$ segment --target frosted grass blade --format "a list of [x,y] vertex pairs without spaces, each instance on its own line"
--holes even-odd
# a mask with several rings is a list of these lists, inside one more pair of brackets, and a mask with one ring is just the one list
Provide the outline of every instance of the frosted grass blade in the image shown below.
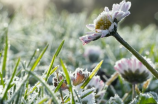
[[49,66],[49,68],[47,72],[46,79],[45,80],[47,81],[50,74],[50,72],[53,66],[55,59],[58,55],[62,48],[64,43],[64,40],[63,40],[57,50],[53,56],[53,57]]
[[84,88],[90,81],[93,77],[95,74],[96,76],[96,74],[101,66],[103,62],[103,59],[93,70],[91,73],[91,75],[89,75],[89,76],[85,82],[81,85],[81,89],[85,89]]
[[44,98],[37,104],[42,104],[47,101],[48,101],[48,98]]
[[48,47],[48,45],[46,45],[46,46],[43,51],[42,51],[40,55],[36,60],[33,65],[31,69],[32,72],[38,64],[40,60],[44,54]]
[[29,61],[27,65],[28,68],[33,58],[37,52],[37,50],[35,50]]
[[4,100],[6,96],[8,90],[9,90],[11,83],[12,82],[16,72],[18,66],[20,61],[20,57],[17,62],[13,72],[10,80],[9,79],[9,83],[8,83],[2,96],[2,100]]
[[61,58],[60,61],[63,71],[65,74],[66,80],[69,86],[69,90],[72,96],[71,99],[72,97],[72,102],[70,103],[75,104],[74,97],[73,96],[73,92],[71,82],[69,74]]
[[6,71],[7,57],[8,51],[8,30],[6,30],[5,33],[6,37],[5,38],[5,43],[4,54],[2,66],[2,73],[0,73],[1,81],[1,86],[2,84],[4,88],[5,86],[4,82],[3,77],[5,77]]
[[60,88],[64,81],[64,78],[63,81],[62,79],[56,88],[54,92],[56,93]]
[[56,97],[52,92],[52,91],[42,78],[41,78],[31,71],[29,71],[25,69],[26,73],[27,72],[35,78],[44,86],[45,86],[46,89],[50,94],[52,98],[55,103],[55,104],[59,104],[59,103]]

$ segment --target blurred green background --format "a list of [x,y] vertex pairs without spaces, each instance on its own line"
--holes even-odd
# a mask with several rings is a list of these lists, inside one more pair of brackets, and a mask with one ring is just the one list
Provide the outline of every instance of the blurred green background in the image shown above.
[[[109,7],[111,10],[113,2],[114,3],[118,3],[122,1],[120,0],[39,0],[41,1],[35,0],[29,0],[25,1],[21,0],[2,0],[0,1],[0,5],[1,13],[3,10],[7,10],[9,16],[14,14],[15,12],[20,10],[20,11],[24,12],[25,15],[34,16],[38,16],[42,17],[45,15],[45,11],[48,10],[49,7],[56,7],[57,10],[60,14],[64,9],[64,11],[68,11],[70,13],[75,13],[86,12],[88,17],[92,14],[93,11],[98,10],[99,12],[102,11],[105,6]],[[156,0],[128,0],[132,2],[132,6],[130,10],[131,11],[131,15],[123,22],[123,25],[132,25],[136,23],[142,26],[146,26],[150,24],[151,23],[158,25],[158,1]]]

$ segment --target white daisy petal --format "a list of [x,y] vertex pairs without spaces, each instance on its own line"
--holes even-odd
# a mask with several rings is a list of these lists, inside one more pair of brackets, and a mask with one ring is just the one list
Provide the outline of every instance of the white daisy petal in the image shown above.
[[112,32],[114,28],[114,23],[109,27],[109,31]]
[[108,30],[103,30],[102,33],[101,38],[105,37],[109,32]]
[[109,8],[107,6],[106,8],[105,6],[104,11],[109,12]]

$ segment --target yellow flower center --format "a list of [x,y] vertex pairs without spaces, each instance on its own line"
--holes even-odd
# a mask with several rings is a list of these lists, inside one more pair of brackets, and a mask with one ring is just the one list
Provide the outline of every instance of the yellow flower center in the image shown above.
[[104,30],[108,29],[111,25],[112,24],[108,19],[107,17],[104,17],[104,20],[101,18],[96,22],[95,29],[99,29]]

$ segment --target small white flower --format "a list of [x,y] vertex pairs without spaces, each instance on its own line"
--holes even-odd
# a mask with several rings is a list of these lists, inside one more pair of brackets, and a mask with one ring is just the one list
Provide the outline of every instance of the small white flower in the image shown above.
[[[115,67],[114,65],[115,70],[119,72],[124,79],[131,83],[141,83],[145,81],[149,78],[151,77],[151,73],[149,71],[137,58],[133,56],[133,57],[130,58],[132,59],[126,59],[124,58],[116,62]],[[154,66],[150,60],[150,59],[145,58],[147,62],[148,61],[152,66]]]
[[111,33],[117,30],[114,28],[117,27],[117,23],[130,14],[129,10],[131,6],[131,2],[122,1],[120,4],[113,4],[112,10],[110,11],[108,7],[105,7],[104,11],[95,19],[93,24],[86,25],[86,27],[92,31],[94,32],[91,32],[87,33],[88,35],[80,37],[80,40],[84,43],[82,44],[86,44],[90,42],[98,39],[101,38],[108,36],[110,36]]
[[100,78],[99,76],[94,76],[88,84],[87,87],[92,87],[96,88],[97,92],[101,91],[104,87],[104,83]]

